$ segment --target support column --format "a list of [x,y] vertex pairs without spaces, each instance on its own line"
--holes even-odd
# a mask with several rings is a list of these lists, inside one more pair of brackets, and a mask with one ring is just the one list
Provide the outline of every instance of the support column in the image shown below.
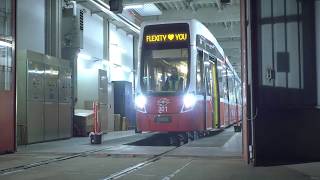
[[103,41],[104,39],[103,43],[104,41],[103,46],[103,59],[110,61],[108,60],[110,60],[109,57],[110,59],[109,52],[109,22],[107,18],[104,18],[103,21]]
[[62,1],[60,0],[46,0],[45,3],[46,7],[45,12],[45,21],[46,19],[45,28],[45,35],[46,33],[45,40],[45,53],[49,55],[61,58],[61,28],[62,8]]

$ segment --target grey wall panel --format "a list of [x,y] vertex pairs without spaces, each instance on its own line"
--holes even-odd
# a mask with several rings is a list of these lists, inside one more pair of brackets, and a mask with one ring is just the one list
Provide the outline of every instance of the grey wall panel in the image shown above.
[[290,70],[288,74],[288,88],[294,88],[299,89],[300,87],[300,80],[299,73],[300,75],[299,64],[299,49],[298,28],[298,24],[295,22],[291,22],[293,23],[288,23],[287,26],[288,31],[287,32],[287,50],[289,54],[289,64]]
[[31,101],[27,103],[27,139],[28,143],[31,143],[40,142],[44,140],[44,109],[43,102],[33,102]]
[[41,53],[45,52],[44,46],[45,48],[45,0],[17,0],[17,36],[19,37],[17,40],[17,50],[23,50],[27,49]]
[[72,116],[72,105],[69,103],[59,103],[59,138],[67,138],[72,137],[72,128],[71,124],[72,124],[71,120]]
[[261,50],[260,48],[261,54],[261,62],[259,63],[262,63],[260,73],[261,71],[262,85],[265,86],[273,86],[273,80],[269,80],[266,78],[267,72],[268,69],[271,68],[273,69],[273,65],[272,60],[273,60],[272,53],[272,40],[271,42],[272,36],[272,32],[271,30],[272,26],[270,25],[262,25],[261,30],[261,38],[262,42],[264,42],[261,46]]
[[58,123],[58,104],[53,102],[46,102],[44,106],[45,106],[44,125],[44,133],[45,139],[43,140],[51,140],[58,139],[58,130],[59,126]]
[[284,6],[284,1],[286,0],[273,0],[273,15],[274,17],[278,16],[282,16],[285,15]]
[[280,52],[285,52],[285,24],[283,23],[276,23],[278,24],[274,24],[274,51],[275,69],[275,86],[278,87],[286,87],[286,74],[282,72],[277,72],[277,61],[278,61],[277,57],[277,53]]
[[271,1],[273,0],[264,0],[262,1],[261,2],[261,6],[260,4],[261,12],[261,16],[262,18],[267,17],[271,17],[271,8],[272,10],[271,5],[272,4]]
[[286,15],[296,15],[298,11],[296,10],[298,10],[297,7],[297,0],[286,0]]

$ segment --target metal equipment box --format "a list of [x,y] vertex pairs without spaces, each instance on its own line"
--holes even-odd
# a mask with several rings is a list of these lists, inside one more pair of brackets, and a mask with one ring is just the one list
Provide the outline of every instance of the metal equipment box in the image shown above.
[[[66,92],[71,92],[72,88],[71,81],[71,68],[68,62],[64,60],[30,51],[20,51],[17,56],[17,120],[18,130],[17,144],[27,144],[58,139],[71,137],[72,104],[70,99],[71,93],[67,93],[70,100],[63,100],[65,95],[60,88],[62,88],[61,79],[69,79],[65,81]],[[65,67],[65,71],[60,74],[60,69]]]

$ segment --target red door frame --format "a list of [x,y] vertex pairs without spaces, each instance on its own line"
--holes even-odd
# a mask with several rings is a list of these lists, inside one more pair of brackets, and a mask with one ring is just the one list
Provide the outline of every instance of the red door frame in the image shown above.
[[1,115],[0,117],[0,121],[2,121],[1,125],[2,125],[0,133],[0,142],[3,143],[0,147],[0,154],[12,152],[16,151],[16,116],[15,118],[16,110],[16,0],[11,0],[11,6],[12,4],[11,10],[11,14],[12,48],[12,86],[10,91],[0,91],[0,98],[1,96],[0,105],[0,111]]

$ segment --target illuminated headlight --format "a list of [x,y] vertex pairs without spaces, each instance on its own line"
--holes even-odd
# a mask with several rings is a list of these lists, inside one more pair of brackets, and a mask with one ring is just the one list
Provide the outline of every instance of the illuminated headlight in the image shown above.
[[135,99],[135,104],[138,111],[146,112],[145,111],[145,106],[147,102],[147,101],[146,97],[142,95],[138,95]]
[[186,94],[183,99],[184,105],[184,109],[182,110],[186,111],[192,108],[193,108],[193,107],[196,103],[196,98],[194,94]]

